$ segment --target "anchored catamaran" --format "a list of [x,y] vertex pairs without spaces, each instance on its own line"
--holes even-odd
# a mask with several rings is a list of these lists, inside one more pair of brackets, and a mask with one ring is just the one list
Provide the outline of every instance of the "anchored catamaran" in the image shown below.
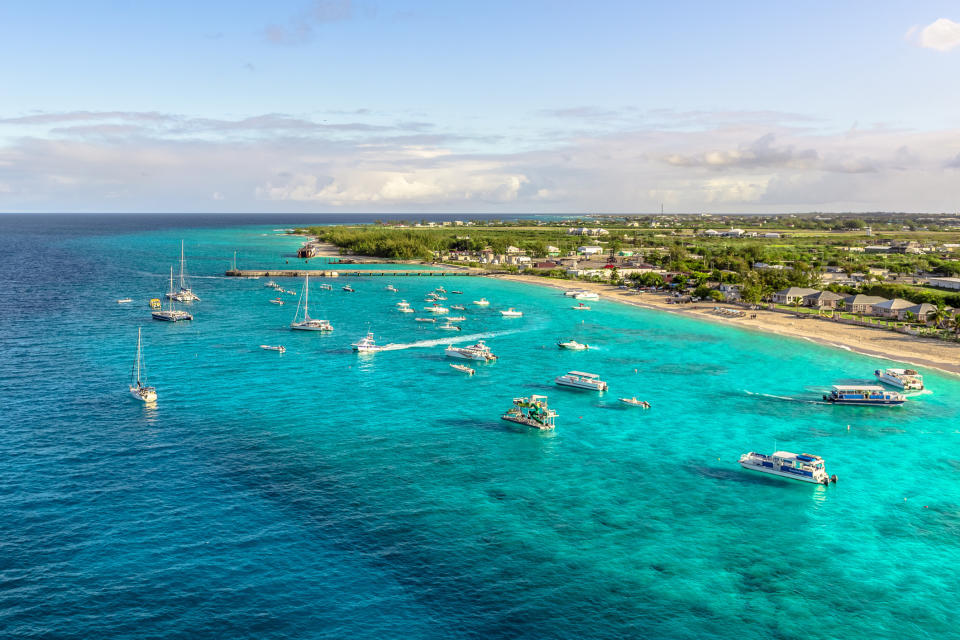
[[179,289],[175,291],[171,285],[171,291],[166,294],[167,297],[182,302],[200,301],[200,299],[192,290],[188,285],[185,272],[184,244],[181,240],[181,254],[179,276]]
[[513,398],[513,407],[500,417],[501,419],[543,430],[551,430],[555,428],[555,419],[558,415],[556,411],[549,409],[547,403],[547,396],[539,395],[532,395],[528,397]]
[[321,320],[310,318],[308,311],[309,289],[309,275],[305,275],[305,279],[303,293],[303,315],[301,320],[297,320],[300,316],[300,306],[299,302],[294,320],[290,326],[292,330],[315,331],[332,331],[334,327],[326,320]]

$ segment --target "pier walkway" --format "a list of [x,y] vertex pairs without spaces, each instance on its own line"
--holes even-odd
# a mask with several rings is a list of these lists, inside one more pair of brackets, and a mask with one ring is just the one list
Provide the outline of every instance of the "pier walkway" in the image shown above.
[[314,277],[367,277],[371,276],[382,277],[450,277],[483,275],[489,272],[479,269],[470,269],[452,270],[448,269],[426,270],[407,269],[401,270],[355,269],[332,270],[328,269],[321,270],[299,269],[273,269],[251,270],[230,269],[225,272],[225,276],[236,277],[303,277],[307,275]]

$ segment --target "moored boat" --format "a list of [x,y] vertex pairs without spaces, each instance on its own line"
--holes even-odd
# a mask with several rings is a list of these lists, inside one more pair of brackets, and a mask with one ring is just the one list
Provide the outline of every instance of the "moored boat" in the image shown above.
[[608,387],[607,383],[601,380],[598,374],[576,371],[571,371],[563,375],[555,378],[555,383],[561,386],[597,391],[606,391]]
[[539,395],[532,395],[528,397],[513,398],[513,405],[500,419],[528,426],[541,430],[551,430],[555,428],[555,419],[558,415],[556,411],[549,409],[547,402],[547,396]]
[[474,369],[461,364],[450,364],[449,366],[454,369],[468,374],[469,375],[474,375],[475,371]]
[[276,351],[281,353],[285,353],[286,349],[283,345],[260,345],[260,348],[264,350],[269,350]]
[[906,390],[924,390],[923,377],[918,371],[911,369],[889,368],[884,370],[878,369],[875,372],[875,376],[880,382]]
[[311,318],[308,311],[309,295],[309,277],[308,273],[305,277],[302,302],[303,314],[301,320],[300,311],[301,305],[298,301],[298,307],[294,319],[289,327],[293,330],[310,331],[334,331],[330,321]]
[[836,404],[861,405],[875,405],[892,406],[901,405],[907,400],[903,394],[887,390],[878,385],[833,385],[830,394],[822,396],[824,401]]
[[449,322],[440,326],[437,328],[444,330],[457,331],[461,331],[461,328]]
[[512,306],[506,310],[501,310],[500,313],[502,317],[522,317],[522,312],[515,310]]
[[591,309],[591,307],[583,304],[584,303],[579,303],[578,305],[571,307],[574,310],[582,311],[586,311]]
[[630,398],[617,398],[620,402],[628,405],[640,407],[645,409],[649,409],[651,405],[648,401],[638,400],[635,396]]
[[447,322],[461,322],[466,320],[466,316],[449,316],[446,318]]
[[481,339],[476,344],[463,347],[457,347],[453,345],[448,346],[445,350],[445,355],[448,357],[488,362],[498,359],[485,344]]
[[739,460],[740,465],[745,469],[806,482],[826,485],[837,480],[835,475],[830,477],[825,471],[823,459],[819,456],[803,453],[799,454],[783,451],[779,451],[770,455],[754,452],[750,452],[742,455]]
[[[174,304],[175,296],[168,296],[168,309],[159,309],[152,312],[153,319],[162,321],[173,322],[188,320],[192,320],[193,316],[189,313],[185,311],[176,309]],[[171,292],[173,289],[173,272],[171,266],[170,275],[170,282]]]
[[131,375],[131,382],[129,386],[129,390],[132,396],[137,399],[148,403],[156,401],[158,396],[155,387],[146,385],[146,370],[143,362],[141,348],[141,328],[138,326],[138,336],[136,356],[135,361]]
[[396,292],[399,290],[391,284],[390,284],[385,287],[385,290],[392,292]]
[[278,297],[277,298],[271,299],[269,301],[270,303],[278,305],[282,305],[286,303],[285,302],[282,298]]
[[436,322],[436,318],[428,317],[418,317],[414,319],[416,322],[429,323],[434,323]]
[[445,314],[449,312],[449,309],[441,306],[436,303],[432,305],[423,309],[425,311],[437,314]]
[[484,298],[479,299],[481,300],[477,300],[473,301],[473,304],[477,306],[489,306],[490,302]]
[[118,299],[117,302],[119,304],[132,303],[134,299],[128,298],[121,298],[123,299]]
[[179,289],[175,291],[171,285],[171,291],[166,294],[167,297],[175,299],[180,302],[185,302],[200,301],[199,297],[193,292],[188,283],[185,271],[184,244],[181,240],[181,254],[179,276]]
[[355,291],[349,284],[342,286],[342,290],[346,292],[353,292]]
[[450,309],[461,311],[465,311],[466,307],[463,305],[456,304],[458,305],[451,305]]
[[599,296],[597,293],[589,291],[582,291],[574,295],[575,300],[599,300]]
[[562,349],[573,350],[586,350],[590,348],[588,344],[580,343],[572,339],[565,342],[558,339],[557,346]]

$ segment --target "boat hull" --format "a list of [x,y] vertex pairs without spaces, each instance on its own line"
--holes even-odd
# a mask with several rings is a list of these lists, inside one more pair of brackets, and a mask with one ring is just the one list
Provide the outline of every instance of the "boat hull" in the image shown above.
[[155,402],[157,399],[157,392],[151,387],[140,387],[130,386],[130,394],[136,399],[143,402]]
[[583,390],[596,391],[607,391],[607,383],[593,384],[587,384],[580,382],[574,382],[556,379],[555,381],[556,385]]
[[542,424],[528,418],[507,414],[501,416],[502,420],[511,422],[538,429],[539,430],[551,430],[555,427]]
[[192,315],[182,312],[173,313],[161,311],[151,313],[153,319],[161,321],[174,322],[189,320],[193,319]]
[[903,405],[906,400],[866,400],[862,399],[858,400],[850,399],[838,399],[827,397],[826,396],[825,401],[831,404],[843,405],[866,406],[896,406]]
[[815,476],[809,476],[786,472],[759,466],[746,462],[741,461],[740,464],[744,469],[757,472],[798,481],[816,484],[826,484],[828,481],[828,476],[825,475],[821,477]]

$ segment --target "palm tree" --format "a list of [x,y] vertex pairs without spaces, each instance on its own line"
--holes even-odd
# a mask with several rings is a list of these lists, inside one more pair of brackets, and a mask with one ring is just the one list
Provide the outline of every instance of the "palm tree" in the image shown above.
[[928,321],[933,321],[936,328],[941,328],[948,319],[948,317],[945,304],[941,298],[936,301],[935,309],[927,314]]

